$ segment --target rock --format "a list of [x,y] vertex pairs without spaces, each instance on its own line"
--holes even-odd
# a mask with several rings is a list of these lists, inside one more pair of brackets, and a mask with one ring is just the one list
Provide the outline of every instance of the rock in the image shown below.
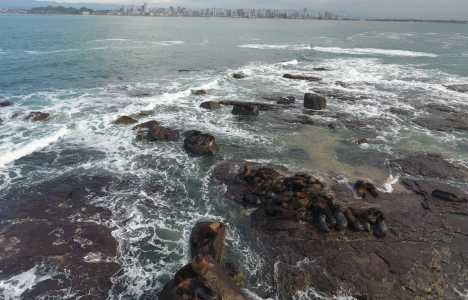
[[207,95],[207,91],[203,89],[198,89],[200,90],[191,90],[192,95],[198,96],[202,96]]
[[277,100],[277,104],[284,105],[290,105],[296,102],[296,98],[293,96],[288,96],[284,97],[279,97],[281,98]]
[[162,126],[156,121],[152,120],[138,125],[132,128],[137,131],[137,140],[158,141],[177,141],[179,138],[179,133],[177,130],[173,130]]
[[11,106],[14,104],[11,102],[6,100],[4,101],[0,101],[0,107],[6,107]]
[[[105,196],[113,180],[109,177],[93,176],[80,176],[74,175],[45,178],[39,183],[10,189],[4,196],[10,201],[3,202],[0,211],[0,273],[3,280],[28,272],[33,269],[40,273],[44,270],[52,270],[53,274],[47,279],[39,280],[14,297],[24,299],[46,299],[53,297],[64,299],[69,296],[68,291],[73,290],[74,297],[85,299],[106,299],[112,286],[111,278],[120,268],[115,259],[118,254],[118,244],[112,235],[112,230],[105,225],[110,221],[111,211],[91,204],[96,198]],[[103,221],[97,225],[96,220]]]
[[199,256],[192,260],[191,264],[192,268],[203,280],[205,282],[219,295],[221,296],[220,299],[231,300],[247,300],[242,294],[238,286],[236,286],[222,268],[211,260],[208,256]]
[[225,227],[222,223],[216,222],[201,222],[196,224],[191,233],[190,240],[190,247],[192,259],[200,255],[205,256],[209,256],[219,264],[221,264],[224,253]]
[[321,81],[322,79],[318,77],[304,75],[290,74],[285,74],[284,73],[283,78],[297,80],[314,81]]
[[233,107],[232,112],[233,115],[239,115],[258,116],[259,114],[259,108],[258,106],[254,104],[244,103],[240,104],[239,102],[239,104],[235,104]]
[[378,192],[375,186],[371,182],[362,180],[358,180],[354,185],[354,189],[356,193],[359,197],[364,198],[369,194],[373,197],[376,198],[378,197]]
[[335,85],[337,85],[343,88],[347,88],[351,85],[347,83],[342,81],[337,81],[336,80]]
[[232,74],[232,77],[236,79],[243,79],[247,77],[247,75],[246,74],[242,72],[240,72]]
[[330,71],[332,70],[326,67],[314,67],[313,70],[316,71]]
[[220,102],[216,101],[206,101],[202,103],[200,105],[201,109],[202,108],[211,110],[216,109],[222,108]]
[[353,139],[352,142],[352,143],[357,145],[366,144],[368,143],[368,140],[365,138],[355,138],[357,139]]
[[122,116],[118,118],[112,123],[119,125],[129,125],[137,123],[138,121],[128,116]]
[[391,160],[390,162],[391,167],[404,173],[413,176],[418,176],[426,178],[433,178],[445,180],[453,180],[464,181],[468,180],[468,169],[462,166],[452,164],[444,159],[441,155],[432,153],[414,153],[400,158]]
[[304,107],[308,109],[319,110],[325,109],[327,104],[327,102],[326,98],[316,94],[310,93],[306,93],[304,96]]
[[178,72],[180,73],[191,72],[195,72],[200,70],[192,69],[179,69]]
[[270,104],[269,103],[255,102],[235,101],[229,100],[222,100],[224,101],[219,101],[220,104],[226,106],[233,106],[240,105],[238,106],[248,105],[252,105],[257,106],[260,111],[265,111],[277,109],[280,108],[276,105]]
[[31,112],[25,119],[25,120],[34,121],[32,122],[42,121],[46,121],[49,119],[50,115],[49,113],[37,112]]
[[217,153],[219,149],[217,145],[213,136],[209,134],[205,134],[198,131],[190,131],[185,133],[184,147],[186,151],[193,155],[199,156],[208,155],[213,155]]
[[419,180],[403,179],[402,182],[405,187],[423,197],[425,202],[422,207],[429,208],[435,203],[442,201],[446,202],[459,203],[468,203],[468,193],[450,185],[443,183],[434,181],[424,180]]
[[448,89],[462,93],[468,93],[468,84],[457,84],[455,85],[451,85],[447,86]]

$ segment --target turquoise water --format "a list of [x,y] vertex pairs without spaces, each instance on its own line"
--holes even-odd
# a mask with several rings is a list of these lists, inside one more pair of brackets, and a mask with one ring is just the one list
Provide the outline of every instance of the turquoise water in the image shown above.
[[[308,169],[307,157],[297,154],[302,144],[295,142],[293,150],[285,136],[293,134],[312,139],[306,128],[283,121],[303,114],[300,105],[277,112],[265,112],[255,121],[238,120],[226,109],[208,112],[198,108],[201,102],[207,100],[258,100],[265,95],[296,95],[299,100],[304,92],[314,90],[341,92],[362,99],[358,101],[329,100],[329,110],[323,115],[310,116],[317,122],[332,122],[344,118],[355,118],[367,125],[371,142],[366,148],[385,153],[428,150],[440,152],[462,163],[468,163],[468,136],[462,132],[435,132],[418,126],[411,119],[425,114],[424,107],[428,104],[448,106],[461,111],[468,107],[468,95],[448,90],[445,85],[468,82],[468,26],[454,24],[222,19],[156,18],[136,17],[16,16],[0,16],[0,99],[10,100],[14,105],[0,110],[0,201],[10,189],[37,184],[45,180],[73,174],[109,174],[127,184],[111,191],[95,203],[113,210],[113,233],[121,248],[118,260],[123,270],[114,277],[115,287],[110,293],[136,298],[158,290],[171,274],[188,260],[187,240],[190,229],[199,218],[213,217],[223,219],[230,228],[229,244],[249,278],[249,288],[260,293],[271,291],[261,274],[261,260],[244,236],[241,218],[222,200],[223,189],[211,183],[213,164],[222,158],[248,159],[285,165],[294,170]],[[141,121],[155,119],[167,126],[182,130],[197,129],[214,134],[221,148],[221,154],[213,159],[193,158],[186,155],[179,143],[137,144],[132,131],[111,124],[118,116],[135,114],[141,111],[150,111],[152,116],[140,117]],[[281,76],[287,73],[311,73],[324,79],[320,84],[285,80]],[[345,144],[356,132],[325,133],[329,145]],[[45,123],[33,123],[23,120],[27,113],[38,110],[51,113],[51,119]],[[190,90],[208,89],[206,97],[192,96]],[[230,75],[240,70],[249,77],[236,81]],[[314,151],[308,139],[302,146],[305,154]],[[391,108],[404,109],[409,115],[396,114]],[[317,72],[316,67],[327,67],[329,71]],[[335,81],[347,83],[346,87],[336,86]],[[331,171],[319,167],[312,172]],[[150,96],[137,97],[143,91]],[[321,156],[333,159],[333,153]]]

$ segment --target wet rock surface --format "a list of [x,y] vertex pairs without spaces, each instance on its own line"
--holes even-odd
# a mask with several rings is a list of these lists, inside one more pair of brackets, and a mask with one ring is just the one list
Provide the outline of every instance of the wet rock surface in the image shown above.
[[217,109],[218,109],[222,107],[219,101],[206,101],[200,104],[201,109],[202,108],[210,110]]
[[198,156],[213,155],[217,153],[219,149],[214,137],[212,135],[203,133],[199,131],[194,130],[188,131],[184,133],[185,138],[184,143],[184,147],[187,152],[193,155]]
[[241,104],[240,103],[238,104],[233,105],[232,114],[235,115],[255,116],[258,116],[260,110],[258,106],[254,104],[245,103]]
[[198,89],[200,90],[191,90],[192,95],[198,96],[202,96],[207,95],[207,91],[203,89]]
[[156,141],[177,141],[179,138],[179,131],[175,130],[162,126],[156,121],[152,120],[138,125],[133,128],[136,132],[137,140]]
[[224,250],[225,236],[224,224],[217,222],[202,222],[196,224],[192,231],[190,238],[191,262],[183,267],[175,274],[174,278],[165,285],[159,296],[160,299],[169,300],[198,299],[208,299],[245,300],[246,298],[242,294],[239,287],[235,283],[234,279],[238,274],[231,265],[225,267],[222,263]]
[[122,116],[118,118],[112,123],[119,125],[129,125],[138,123],[138,121],[128,116]]
[[306,93],[304,96],[304,108],[316,110],[321,110],[326,108],[327,102],[326,98],[317,94],[311,93]]
[[395,169],[400,171],[404,174],[421,177],[445,180],[466,181],[468,178],[468,169],[462,166],[456,165],[445,160],[442,155],[431,153],[415,153],[391,160],[391,166]]
[[422,108],[425,110],[425,115],[424,115],[413,120],[418,126],[424,127],[431,130],[438,131],[448,132],[457,131],[468,131],[468,114],[460,108],[455,108],[448,106],[434,104],[430,104]]
[[[291,174],[283,168],[250,163],[226,161],[218,164],[213,177],[227,185],[226,197],[242,204],[257,207],[251,216],[252,239],[266,261],[263,272],[275,274],[271,279],[271,285],[275,286],[280,299],[292,299],[298,291],[312,287],[325,297],[344,293],[362,299],[461,299],[457,292],[468,288],[468,270],[466,248],[468,244],[468,232],[466,191],[439,184],[420,182],[408,184],[409,189],[402,188],[392,193],[379,193],[374,186],[364,181],[355,183],[353,189],[351,185],[331,181],[327,188],[324,182],[298,174]],[[294,191],[289,200],[278,205],[271,205],[279,198],[274,195],[283,189],[282,185],[286,187],[286,191]],[[312,213],[312,222],[302,208],[308,203]],[[303,198],[304,188],[318,197]],[[423,202],[429,202],[430,209],[424,206]],[[326,190],[325,195],[316,192]],[[251,165],[246,173],[246,164]],[[339,208],[333,215],[333,208]]]
[[111,230],[102,223],[109,219],[111,214],[108,210],[90,205],[89,202],[105,193],[105,189],[111,184],[112,179],[107,177],[85,176],[72,176],[40,183],[25,190],[12,190],[1,200],[0,217],[0,280],[5,280],[26,272],[41,279],[33,286],[22,293],[21,299],[38,299],[42,297],[52,297],[63,298],[66,294],[83,299],[106,299],[108,291],[112,285],[110,278],[120,268],[116,261],[117,243],[111,234]]
[[31,121],[33,122],[46,121],[49,119],[50,115],[49,113],[39,112],[32,112],[27,116],[26,116],[25,120]]
[[284,73],[283,78],[295,80],[302,80],[314,82],[319,81],[323,80],[322,79],[318,77],[309,75],[295,74],[285,74]]
[[248,76],[244,73],[240,72],[236,73],[233,73],[232,76],[234,79],[243,79],[247,77]]

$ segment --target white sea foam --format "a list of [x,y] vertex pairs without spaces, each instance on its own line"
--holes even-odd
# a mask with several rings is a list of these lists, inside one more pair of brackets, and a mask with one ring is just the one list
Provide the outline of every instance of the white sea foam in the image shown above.
[[157,41],[152,43],[158,45],[163,46],[170,46],[183,44],[186,42],[182,41],[175,40],[173,41]]
[[9,300],[20,299],[22,294],[33,287],[37,284],[53,277],[50,274],[42,275],[37,274],[38,269],[37,265],[29,270],[4,280],[0,280],[0,296],[3,295],[4,298],[0,297],[2,299]]
[[290,50],[295,51],[306,50],[310,50],[312,49],[310,45],[304,44],[242,44],[244,45],[240,45],[237,47],[244,48],[256,49],[265,50]]
[[376,55],[391,56],[414,57],[431,57],[433,58],[438,56],[437,54],[422,52],[411,51],[405,50],[381,49],[375,48],[350,48],[328,47],[313,47],[312,49],[319,52],[324,52],[338,54],[363,55]]
[[39,151],[56,142],[61,138],[67,134],[68,130],[67,128],[62,128],[57,131],[51,135],[28,142],[17,146],[11,150],[3,150],[3,153],[0,153],[0,169],[11,163],[23,157],[31,154],[37,151]]
[[383,192],[388,193],[392,193],[393,191],[393,185],[397,184],[399,180],[399,176],[394,177],[393,175],[389,175],[389,176],[385,182],[384,181],[383,188]]
[[119,38],[109,38],[105,39],[99,39],[91,41],[93,42],[100,42],[115,41],[119,42],[130,41],[129,39]]

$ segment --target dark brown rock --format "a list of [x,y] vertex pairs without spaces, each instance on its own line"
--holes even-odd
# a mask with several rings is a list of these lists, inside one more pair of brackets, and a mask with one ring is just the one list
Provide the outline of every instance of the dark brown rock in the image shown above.
[[321,81],[322,79],[318,77],[306,75],[292,74],[285,74],[284,73],[283,78],[297,80],[314,81]]
[[316,94],[310,93],[306,93],[304,96],[304,107],[308,109],[319,110],[325,109],[327,104],[327,101],[325,97]]
[[158,122],[153,120],[154,121],[149,121],[138,125],[133,128],[137,131],[137,140],[158,141],[177,141],[179,138],[179,131],[171,129],[161,126]]
[[206,101],[200,104],[201,109],[202,108],[210,110],[217,109],[221,108],[221,105],[219,101]]
[[189,131],[185,133],[184,147],[186,151],[193,155],[200,156],[208,155],[212,155],[216,154],[219,150],[214,137],[209,134],[205,134],[195,130],[193,131]]
[[233,105],[232,114],[235,115],[255,116],[258,116],[259,114],[259,108],[257,105],[248,103],[244,103],[240,104],[241,103]]
[[27,120],[35,122],[42,121],[46,121],[49,119],[50,115],[49,113],[37,112],[32,112],[24,119]]
[[332,70],[326,67],[314,67],[313,70],[316,71],[330,71]]
[[216,222],[201,222],[196,224],[192,230],[190,238],[190,247],[192,259],[200,255],[205,256],[209,256],[219,264],[221,264],[224,253],[225,227],[222,223]]
[[122,116],[118,118],[112,123],[119,125],[129,125],[137,123],[138,121],[128,116]]

